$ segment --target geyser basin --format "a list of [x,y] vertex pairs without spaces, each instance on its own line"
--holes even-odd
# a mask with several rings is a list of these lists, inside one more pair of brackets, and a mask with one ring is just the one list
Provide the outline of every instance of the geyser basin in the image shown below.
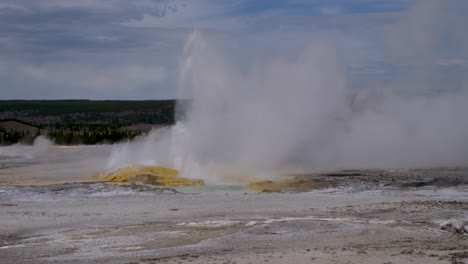
[[111,171],[100,173],[94,177],[100,181],[106,182],[127,183],[134,183],[138,182],[160,186],[170,187],[197,186],[204,185],[205,181],[198,179],[191,179],[179,177],[178,171],[173,169],[163,167],[134,165],[130,165],[128,166]]
[[256,178],[243,177],[241,181],[232,182],[232,178],[223,183],[206,185],[204,180],[198,179],[192,179],[180,177],[178,171],[170,168],[154,166],[133,165],[129,165],[118,169],[97,174],[92,178],[98,181],[120,183],[126,184],[131,183],[141,183],[167,187],[191,187],[184,190],[190,192],[211,192],[224,191],[231,192],[244,191],[248,189],[255,192],[300,192],[329,187],[331,186],[329,182],[314,178],[302,176],[297,176],[283,175],[279,180],[260,180]]
[[331,187],[331,183],[320,179],[314,179],[296,176],[284,176],[284,179],[275,181],[269,180],[261,180],[252,182],[247,185],[248,188],[253,191],[258,192],[302,192],[317,189]]

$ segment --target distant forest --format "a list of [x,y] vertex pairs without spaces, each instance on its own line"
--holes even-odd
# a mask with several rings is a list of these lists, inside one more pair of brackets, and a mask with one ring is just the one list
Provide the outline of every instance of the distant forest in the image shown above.
[[119,141],[132,139],[137,136],[149,132],[150,128],[173,125],[174,119],[176,100],[124,101],[102,101],[80,100],[0,100],[0,145],[19,143],[31,144],[36,136],[42,135],[47,137],[56,143],[65,145],[80,144],[114,143]]

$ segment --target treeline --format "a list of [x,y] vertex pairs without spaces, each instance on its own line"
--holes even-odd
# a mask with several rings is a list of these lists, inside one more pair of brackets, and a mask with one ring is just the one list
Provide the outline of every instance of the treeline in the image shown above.
[[82,144],[89,145],[103,143],[115,143],[121,141],[134,139],[137,136],[143,133],[140,131],[129,131],[107,130],[102,131],[65,131],[49,132],[47,136],[50,140],[57,144],[64,145],[75,145]]
[[[132,131],[104,130],[105,131],[56,131],[47,133],[46,137],[53,142],[60,145],[77,145],[81,144],[90,145],[95,144],[114,143],[127,140],[130,140],[144,133],[140,130]],[[33,144],[35,138],[41,135],[38,128],[38,133],[31,133],[27,131],[10,131],[8,132],[3,129],[0,129],[0,145],[9,145],[19,143],[28,145]]]
[[124,101],[100,101],[76,100],[0,100],[0,119],[17,119],[42,128],[62,130],[75,125],[85,126],[90,125],[104,125],[111,128],[116,128],[140,123],[149,124],[159,124],[170,125],[174,123],[174,116],[176,104],[175,100]]
[[181,101],[169,100],[125,101],[56,100],[0,100],[0,145],[20,143],[30,144],[40,134],[47,137],[54,142],[61,145],[82,144],[114,143],[119,141],[130,140],[143,133],[147,133],[152,127],[173,125],[175,121],[175,106]]
[[[112,100],[102,100],[98,101],[88,100],[0,100],[0,112],[6,111],[13,112],[27,112],[33,115],[42,116],[48,116],[69,114],[78,113],[112,113],[130,111],[144,111],[161,110],[161,112],[168,110],[172,112],[175,106],[177,100],[152,100],[134,101]],[[166,117],[171,119],[172,114]]]
[[31,133],[28,131],[8,131],[8,132],[4,129],[0,128],[0,144],[7,145],[19,143],[28,144],[32,144],[35,138],[40,135],[40,131],[39,128],[35,134]]

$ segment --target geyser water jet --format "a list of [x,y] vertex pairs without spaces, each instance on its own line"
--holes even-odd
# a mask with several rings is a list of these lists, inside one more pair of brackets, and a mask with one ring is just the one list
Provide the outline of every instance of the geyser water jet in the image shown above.
[[280,58],[243,70],[227,60],[215,42],[199,32],[194,32],[190,36],[185,47],[180,69],[179,86],[179,98],[184,99],[178,106],[184,113],[176,125],[169,129],[154,131],[145,138],[141,138],[122,147],[120,151],[114,151],[109,162],[110,167],[131,163],[172,167],[176,169],[186,178],[200,178],[212,182],[227,176],[233,178],[247,176],[273,178],[282,173],[299,168],[305,172],[315,169],[366,168],[402,168],[452,166],[466,166],[468,162],[468,120],[464,116],[468,111],[468,95],[466,86],[442,93],[407,93],[389,88],[385,90],[351,89],[347,83],[347,68],[331,41],[322,38],[317,39],[298,54],[295,60],[284,60]]
[[332,43],[326,39],[318,39],[309,45],[292,61],[278,59],[252,68],[246,73],[227,61],[216,46],[196,31],[190,38],[185,48],[180,80],[180,97],[193,99],[187,107],[187,115],[183,121],[191,138],[188,148],[199,164],[215,164],[228,170],[235,170],[268,177],[296,168],[301,168],[305,170],[351,168],[393,168],[455,166],[468,165],[468,121],[462,117],[468,110],[466,87],[442,94],[426,93],[415,95],[410,91],[397,93],[390,89],[377,93],[364,89],[351,89],[347,83],[346,66]]

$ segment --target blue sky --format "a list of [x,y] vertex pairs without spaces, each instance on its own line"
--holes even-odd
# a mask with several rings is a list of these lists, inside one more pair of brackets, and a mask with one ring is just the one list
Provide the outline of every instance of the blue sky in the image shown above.
[[221,47],[226,55],[239,67],[245,67],[254,61],[276,57],[294,58],[304,46],[311,44],[319,36],[325,36],[333,41],[349,69],[350,85],[363,86],[378,82],[384,87],[390,80],[399,80],[395,85],[405,87],[429,78],[427,83],[434,86],[466,86],[467,38],[464,27],[468,22],[465,17],[468,1],[408,0],[259,0],[255,1],[239,0],[226,1],[208,0],[82,0],[0,0],[0,99],[48,99],[71,98],[106,99],[155,99],[175,97],[179,61],[185,40],[194,29],[202,31]]

